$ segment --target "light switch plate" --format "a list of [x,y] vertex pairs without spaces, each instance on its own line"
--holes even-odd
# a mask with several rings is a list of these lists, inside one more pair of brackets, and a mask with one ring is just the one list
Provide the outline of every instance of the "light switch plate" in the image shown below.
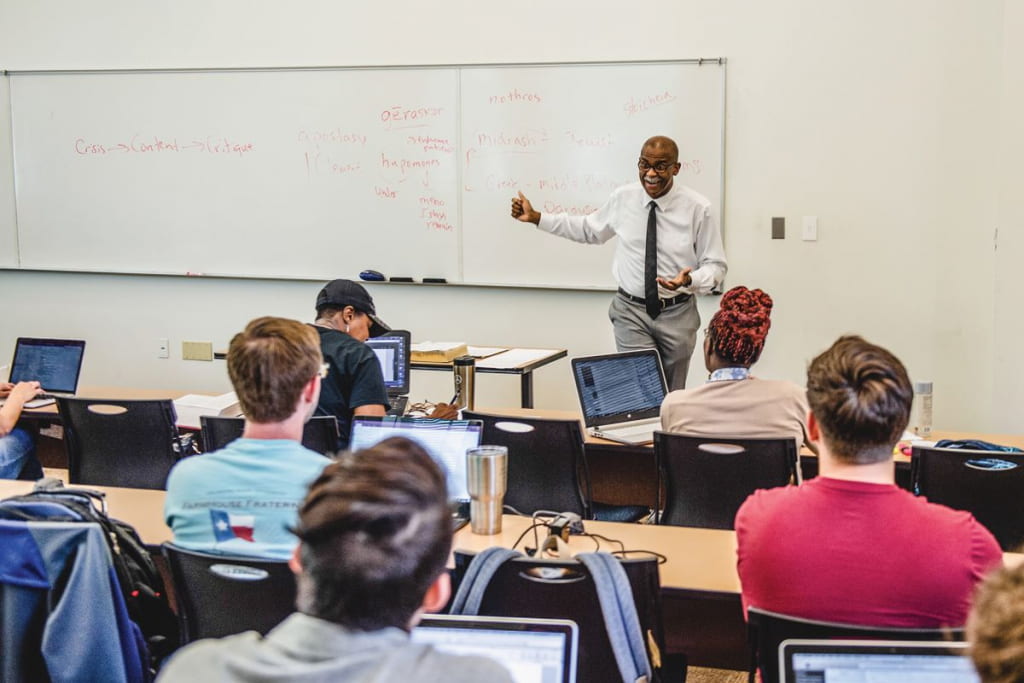
[[807,241],[817,241],[818,235],[818,220],[816,216],[803,216],[802,225],[802,240]]

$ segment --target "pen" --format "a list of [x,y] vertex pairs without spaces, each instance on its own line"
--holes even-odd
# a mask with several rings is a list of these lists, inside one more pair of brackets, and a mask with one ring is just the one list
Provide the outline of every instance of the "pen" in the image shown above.
[[460,394],[461,390],[457,390],[450,401],[449,402],[450,405],[454,405]]

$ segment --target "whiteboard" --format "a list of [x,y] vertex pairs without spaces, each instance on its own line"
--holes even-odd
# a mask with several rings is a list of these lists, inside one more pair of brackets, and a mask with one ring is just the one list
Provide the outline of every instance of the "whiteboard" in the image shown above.
[[18,265],[18,258],[14,182],[11,146],[9,83],[7,79],[0,77],[0,267],[14,267]]
[[[686,62],[512,66],[463,66],[388,68],[157,71],[24,72],[0,80],[0,106],[9,84],[12,152],[4,152],[3,119],[0,123],[0,267],[111,272],[311,279],[354,277],[368,267],[390,275],[474,284],[610,288],[613,243],[598,247],[576,244],[547,235],[509,217],[509,199],[521,189],[540,211],[597,209],[616,185],[637,181],[636,160],[643,139],[660,133],[679,141],[683,168],[677,180],[706,195],[721,212],[724,121],[724,62]],[[17,210],[16,233],[4,226],[5,191]],[[15,176],[5,181],[3,163]]]

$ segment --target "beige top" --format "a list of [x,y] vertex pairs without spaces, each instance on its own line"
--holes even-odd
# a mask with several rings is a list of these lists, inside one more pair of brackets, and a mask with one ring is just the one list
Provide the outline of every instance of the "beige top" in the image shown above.
[[723,436],[757,438],[778,438],[792,434],[798,448],[806,441],[806,419],[809,412],[805,390],[789,381],[760,379],[751,377],[747,379],[709,382],[693,388],[674,391],[668,394],[661,407],[662,428],[666,431],[697,436]]

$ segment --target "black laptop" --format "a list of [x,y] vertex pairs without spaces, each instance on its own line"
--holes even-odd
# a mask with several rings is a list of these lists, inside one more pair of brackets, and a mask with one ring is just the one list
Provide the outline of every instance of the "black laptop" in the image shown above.
[[406,330],[392,330],[388,334],[368,339],[365,343],[374,351],[380,363],[390,406],[388,415],[404,416],[408,402],[408,395],[410,388],[410,354],[411,334]]
[[57,396],[74,396],[77,390],[85,345],[85,340],[48,339],[44,338],[23,338],[17,338],[9,379],[11,383],[26,381],[38,381],[45,394],[25,404],[25,408],[37,408],[54,403]]

